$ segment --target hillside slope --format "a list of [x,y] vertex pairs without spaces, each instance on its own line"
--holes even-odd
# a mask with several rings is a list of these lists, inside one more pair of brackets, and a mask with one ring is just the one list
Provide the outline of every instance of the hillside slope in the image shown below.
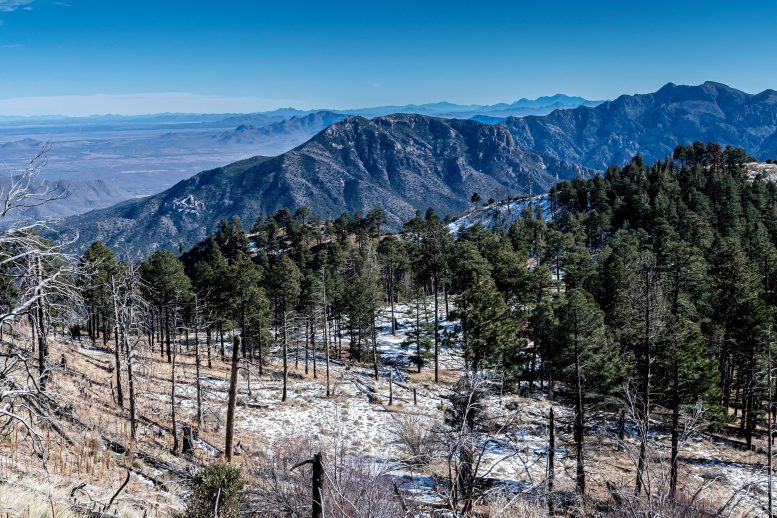
[[698,86],[686,86],[669,83],[654,93],[622,96],[594,107],[583,107],[555,111],[545,116],[532,116],[521,118],[508,118],[504,123],[515,139],[517,145],[528,147],[552,157],[602,170],[612,164],[623,164],[639,152],[650,162],[670,156],[678,143],[690,143],[696,140],[711,141],[743,147],[763,159],[777,157],[777,91],[769,90],[754,95],[743,92],[719,83],[707,82]]
[[249,225],[258,216],[272,213],[282,207],[309,206],[315,214],[325,215],[384,208],[391,225],[396,228],[416,211],[431,207],[443,214],[457,213],[465,209],[473,191],[488,195],[526,189],[530,177],[536,191],[546,190],[556,180],[592,174],[590,170],[546,157],[517,145],[508,131],[502,126],[491,126],[468,120],[448,120],[416,115],[395,115],[371,119],[352,117],[330,126],[306,143],[277,157],[251,159],[201,173],[155,196],[69,219],[62,229],[80,232],[79,249],[99,238],[111,246],[140,251],[144,256],[161,247],[175,249],[188,247],[206,237],[221,218],[238,216]]

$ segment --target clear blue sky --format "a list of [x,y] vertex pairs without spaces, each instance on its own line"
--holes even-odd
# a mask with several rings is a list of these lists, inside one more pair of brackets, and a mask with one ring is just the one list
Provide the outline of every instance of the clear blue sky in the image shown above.
[[694,84],[713,79],[750,92],[777,87],[777,4],[776,0],[704,1],[456,1],[357,1],[107,0],[0,0],[0,114],[45,113],[87,114],[174,111],[258,111],[283,106],[337,108],[442,101],[465,103],[494,103],[561,92],[591,98],[611,98],[620,94],[652,91],[667,82]]

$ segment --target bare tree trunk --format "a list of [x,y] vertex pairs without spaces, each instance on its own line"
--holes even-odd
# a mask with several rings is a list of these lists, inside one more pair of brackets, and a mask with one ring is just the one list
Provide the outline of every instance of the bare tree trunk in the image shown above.
[[[171,382],[171,415],[172,425],[173,441],[172,452],[177,454],[179,446],[176,406],[176,370],[177,348],[173,348],[171,365],[172,369]],[[167,337],[168,345],[170,341],[168,330]]]
[[206,340],[207,356],[207,360],[208,368],[212,370],[212,364],[211,345],[212,331],[209,325],[206,330]]
[[107,317],[104,313],[102,316],[102,325],[103,343],[103,347],[107,349],[109,331],[108,333],[108,319]]
[[220,347],[221,357],[222,362],[226,361],[225,350],[224,335],[223,326],[223,322],[219,322]]
[[37,297],[34,308],[35,318],[32,319],[33,323],[33,342],[37,338],[39,376],[39,387],[43,392],[50,377],[50,371],[48,367],[48,351],[46,321],[45,294],[43,286],[43,272],[42,263],[40,257],[36,255],[35,262],[32,266],[34,281],[37,287],[35,289]]
[[231,369],[228,401],[225,446],[225,459],[228,464],[232,461],[234,447],[233,445],[234,435],[234,422],[237,392],[238,370],[238,363],[240,343],[239,337],[235,336],[233,340],[233,345]]
[[[299,323],[294,327],[296,328],[295,337],[295,359],[294,370],[298,370],[299,357],[299,353],[300,339],[299,341],[300,328]],[[307,336],[306,334],[306,338],[307,340]]]
[[244,300],[241,304],[241,328],[240,333],[241,331],[242,345],[241,343],[242,351],[242,358],[246,359],[246,350],[248,346],[248,339],[246,329],[245,306]]
[[767,461],[768,505],[767,509],[769,518],[774,517],[773,510],[773,445],[774,423],[774,407],[773,396],[772,373],[772,354],[771,331],[770,325],[768,339],[767,343],[768,347],[768,374],[767,378],[768,388],[768,423],[767,446],[767,453],[768,457]]
[[652,355],[651,346],[651,326],[652,320],[651,291],[653,270],[649,267],[645,267],[645,303],[644,320],[643,369],[643,382],[640,407],[642,424],[640,432],[640,447],[636,481],[635,486],[635,495],[640,495],[644,486],[644,472],[646,468],[647,460],[647,448],[649,421],[650,403],[650,386]]
[[679,410],[680,404],[678,386],[678,366],[676,361],[674,367],[673,386],[672,409],[671,451],[670,468],[670,490],[669,494],[671,499],[675,498],[677,484],[679,448]]
[[288,353],[287,330],[287,313],[285,310],[283,313],[283,332],[282,343],[283,365],[283,373],[282,396],[281,400],[282,402],[286,401],[287,397],[288,364]]
[[313,455],[312,468],[312,518],[323,518],[323,500],[322,496],[323,476],[323,470],[321,456],[321,452]]
[[310,323],[306,322],[305,345],[305,374],[308,375],[309,371],[309,355],[310,351],[309,346],[309,337],[308,333],[309,329],[309,324]]
[[396,335],[397,328],[396,324],[395,311],[395,301],[394,290],[395,292],[394,284],[393,275],[389,281],[389,293],[391,313],[391,331],[392,335]]
[[584,458],[584,427],[582,384],[580,366],[580,356],[578,339],[575,335],[575,376],[576,380],[574,436],[576,445],[576,490],[581,496],[585,495],[586,484]]
[[439,292],[436,274],[433,281],[434,297],[434,380],[436,384],[439,380],[439,366],[438,362],[439,358],[439,325],[438,302],[438,292]]
[[419,295],[420,294],[416,293],[416,324],[415,328],[416,338],[417,365],[417,372],[420,373],[422,369],[423,359],[421,343],[420,320],[420,304]]
[[371,318],[372,351],[373,355],[374,377],[376,381],[379,379],[378,358],[377,347],[377,343],[375,323],[375,317],[374,312]]
[[166,351],[168,364],[172,362],[171,349],[171,339],[172,325],[174,325],[174,321],[171,325],[170,318],[170,312],[168,307],[166,310],[166,324],[165,328],[166,340]]
[[196,387],[197,417],[197,423],[198,427],[202,427],[202,411],[200,370],[201,366],[199,340],[199,327],[197,319],[197,310],[195,310],[194,335],[195,345],[194,343],[195,351],[195,365]]
[[160,347],[160,357],[164,358],[165,353],[164,349],[165,337],[165,331],[167,324],[166,313],[160,305],[159,311],[158,322],[158,340]]
[[259,356],[258,360],[259,376],[263,375],[263,353],[262,330],[262,322],[260,317],[259,323],[258,338],[258,348]]
[[444,294],[445,316],[445,317],[446,322],[449,318],[449,295],[448,291],[447,282],[443,285]]
[[549,421],[548,425],[549,433],[548,458],[547,463],[547,495],[548,511],[551,516],[554,514],[554,503],[553,496],[555,476],[555,432],[554,411],[552,406],[549,412]]
[[117,403],[120,408],[124,408],[124,401],[121,376],[120,348],[119,341],[119,322],[118,293],[116,292],[117,288],[113,276],[111,276],[112,297],[112,302],[114,313],[114,326],[115,346],[114,350],[115,356],[116,380],[117,386]]
[[317,353],[315,337],[315,316],[311,319],[310,326],[310,341],[312,353],[313,371],[313,378],[317,380],[317,364],[316,353]]
[[536,341],[533,341],[532,353],[530,365],[529,380],[528,388],[533,391],[536,374],[537,347]]
[[342,360],[342,337],[343,339],[342,330],[342,316],[338,311],[337,326],[337,356],[338,360]]
[[389,377],[388,375],[389,381],[389,406],[393,406],[393,373],[389,371]]
[[128,338],[125,332],[124,339],[123,337],[125,348],[129,394],[130,428],[131,439],[134,440],[136,436],[137,423],[136,418],[136,399],[134,381],[134,377],[132,368],[133,362],[133,357]]
[[329,336],[329,331],[327,311],[326,290],[324,272],[322,267],[323,305],[324,331],[324,335],[323,335],[325,351],[326,373],[326,394],[328,398],[331,395],[330,390],[330,361]]

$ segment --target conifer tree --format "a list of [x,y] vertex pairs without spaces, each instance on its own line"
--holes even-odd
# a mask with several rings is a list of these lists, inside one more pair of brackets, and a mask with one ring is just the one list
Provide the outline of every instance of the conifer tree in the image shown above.
[[576,488],[579,494],[585,495],[586,489],[585,456],[584,451],[585,425],[588,412],[593,405],[600,405],[619,388],[623,377],[623,367],[617,350],[608,339],[603,317],[603,313],[589,293],[579,288],[570,290],[558,309],[557,349],[550,352],[561,379],[569,384],[573,391],[574,413],[574,437],[576,449]]
[[172,252],[161,250],[154,253],[150,259],[141,266],[141,273],[147,293],[147,297],[159,309],[163,319],[162,327],[164,335],[165,350],[168,362],[172,362],[171,342],[176,328],[176,316],[181,304],[187,300],[191,291],[191,282],[185,272],[181,262]]
[[279,322],[281,331],[280,335],[283,361],[283,383],[281,401],[286,401],[287,397],[289,329],[289,315],[295,309],[298,302],[301,290],[301,283],[302,277],[298,267],[288,256],[284,256],[271,268],[271,290],[275,311],[275,319]]

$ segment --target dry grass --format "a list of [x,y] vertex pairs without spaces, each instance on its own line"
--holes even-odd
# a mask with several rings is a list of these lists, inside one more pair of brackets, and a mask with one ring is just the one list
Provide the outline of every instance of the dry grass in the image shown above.
[[[51,358],[66,354],[68,370],[56,370],[51,388],[59,405],[73,413],[80,424],[61,419],[72,445],[53,433],[46,433],[47,469],[29,457],[21,431],[0,437],[0,482],[0,518],[50,516],[60,517],[75,516],[69,492],[81,483],[89,494],[77,490],[74,501],[88,505],[91,499],[107,502],[125,478],[128,458],[106,449],[103,434],[129,444],[128,414],[117,406],[111,391],[115,383],[112,354],[83,347],[87,345],[53,340]],[[185,472],[213,459],[198,449],[194,461],[170,454],[170,366],[158,351],[144,351],[137,370],[138,414],[152,420],[141,424],[135,449]],[[710,480],[704,491],[704,498],[721,506],[739,486],[732,472],[725,472],[720,466],[728,464],[756,467],[766,460],[759,451],[742,451],[706,438],[684,452],[680,478],[684,491],[692,494],[704,480]],[[265,451],[270,440],[262,426],[246,426],[249,418],[259,422],[277,409],[308,411],[326,400],[324,365],[319,365],[317,379],[301,365],[289,382],[289,390],[295,396],[282,405],[274,403],[267,408],[238,407],[237,440],[242,445],[234,461],[250,473],[252,455]],[[427,407],[413,407],[412,394],[394,384],[395,405],[388,409],[403,430],[404,456],[411,459],[426,459],[426,438],[410,433],[421,428],[419,419],[429,428],[430,419],[423,412],[433,413],[438,396],[461,375],[455,370],[441,369],[441,386],[433,384],[433,370],[426,368],[420,374],[408,373],[408,385],[418,387],[419,404],[423,398]],[[162,517],[181,507],[189,491],[185,482],[173,473],[160,471],[136,458],[128,466],[166,486],[165,492],[134,475],[116,500],[115,509],[123,516]],[[608,502],[607,480],[626,488],[633,484],[634,465],[628,449],[621,450],[612,438],[597,436],[589,439],[587,454],[590,495],[599,502]],[[224,442],[225,391],[228,366],[213,349],[212,368],[208,369],[203,353],[203,393],[204,424],[199,429],[200,438],[220,448]],[[353,390],[347,370],[332,366],[329,379],[335,395],[326,401],[339,407],[344,424],[358,420],[370,427],[378,427],[387,410],[381,405],[370,405],[366,411],[355,411],[348,388]],[[193,350],[187,353],[178,354],[178,424],[195,423]],[[520,499],[488,501],[486,513],[492,516],[545,516],[544,506]],[[276,362],[266,367],[264,376],[251,373],[252,391],[270,391],[280,399],[280,365]],[[517,412],[534,404],[535,412],[524,412],[518,422],[523,426],[544,426],[540,413],[550,405],[544,398],[516,399]],[[574,487],[574,454],[556,460],[556,489],[569,493]],[[380,450],[379,437],[349,436],[349,451]],[[444,466],[422,462],[415,465],[426,473],[444,473]],[[571,448],[571,435],[559,424],[559,447]],[[500,477],[526,479],[524,474],[506,466],[498,471]],[[533,474],[535,483],[543,478],[544,460],[538,458]],[[241,376],[240,401],[250,403],[246,381]],[[384,380],[374,386],[387,404],[388,385]],[[319,428],[319,435],[334,434],[338,425],[329,423]],[[731,516],[746,516],[750,508],[745,501]],[[292,414],[284,424],[293,433],[299,425]],[[754,441],[757,450],[765,450],[765,440],[760,436]],[[705,459],[722,463],[710,465]]]

